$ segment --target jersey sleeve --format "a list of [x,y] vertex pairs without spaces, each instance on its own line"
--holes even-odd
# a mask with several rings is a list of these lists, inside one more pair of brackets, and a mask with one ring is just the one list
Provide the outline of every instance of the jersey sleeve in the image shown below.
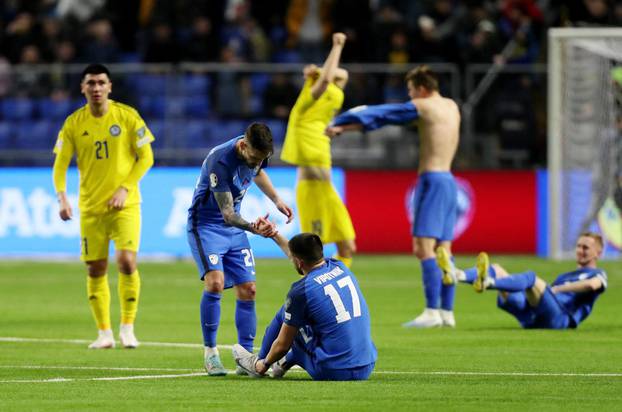
[[58,135],[53,151],[56,155],[53,167],[53,183],[56,192],[66,192],[66,173],[75,151],[71,129],[67,121],[65,122]]
[[419,118],[419,114],[415,105],[410,101],[403,103],[391,103],[387,104],[358,106],[347,111],[335,117],[331,123],[334,126],[349,124],[361,124],[366,132],[377,129],[390,124],[400,125],[409,123]]
[[230,173],[226,166],[217,160],[207,171],[207,177],[209,180],[209,187],[212,192],[230,192],[232,191],[229,184],[229,179]]
[[148,128],[145,122],[139,114],[135,113],[132,117],[131,128],[131,140],[135,150],[139,152],[144,146],[149,144],[155,140],[155,138],[152,133]]
[[603,270],[599,270],[594,272],[593,272],[589,278],[597,278],[601,280],[603,286],[602,289],[603,291],[607,289],[608,285],[608,280],[606,272]]
[[313,84],[312,79],[307,79],[305,82],[303,87],[297,99],[295,104],[291,110],[300,113],[302,113],[309,109],[312,104],[316,101],[313,97],[311,92],[311,88]]
[[297,327],[302,327],[307,323],[305,318],[306,304],[307,306],[306,296],[304,292],[304,283],[297,283],[292,286],[289,292],[284,306],[285,310],[284,317],[284,323],[290,326]]

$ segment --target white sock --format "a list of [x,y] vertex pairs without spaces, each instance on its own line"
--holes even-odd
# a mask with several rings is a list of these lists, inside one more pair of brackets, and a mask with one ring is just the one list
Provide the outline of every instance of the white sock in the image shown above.
[[219,352],[217,347],[206,347],[208,346],[204,347],[204,357],[206,358],[210,357],[214,355],[219,356]]

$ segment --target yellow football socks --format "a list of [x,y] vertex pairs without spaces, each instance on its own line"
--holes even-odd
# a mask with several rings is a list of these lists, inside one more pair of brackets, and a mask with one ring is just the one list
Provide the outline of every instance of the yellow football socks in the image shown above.
[[110,291],[108,283],[108,277],[106,273],[104,276],[95,277],[87,276],[87,295],[92,313],[99,330],[107,330],[111,328],[110,315]]
[[118,290],[121,309],[121,324],[133,324],[136,316],[138,306],[140,291],[140,279],[138,269],[131,274],[127,275],[128,274],[119,273]]
[[349,268],[351,267],[353,258],[348,258],[338,255],[340,254],[335,254],[334,257],[344,263],[345,266]]

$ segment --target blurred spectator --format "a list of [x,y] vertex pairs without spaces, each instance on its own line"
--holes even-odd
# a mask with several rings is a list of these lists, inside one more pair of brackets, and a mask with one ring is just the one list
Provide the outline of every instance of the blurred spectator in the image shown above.
[[452,62],[457,61],[458,54],[454,52],[457,48],[455,31],[465,10],[461,7],[453,7],[450,0],[435,0],[430,10],[420,16],[417,21],[417,35],[413,52],[415,61],[428,62]]
[[149,33],[144,59],[145,62],[152,63],[177,62],[179,61],[179,50],[177,45],[173,38],[173,32],[171,27],[168,23],[162,22],[158,22],[154,24]]
[[[397,28],[391,36],[389,49],[387,55],[384,60],[389,63],[394,64],[405,64],[411,61],[409,50],[408,38],[405,30],[401,28]],[[403,90],[403,83],[401,87]]]
[[23,48],[32,44],[38,44],[40,39],[35,27],[36,23],[35,18],[31,13],[23,12],[16,15],[16,16],[12,21],[7,24],[5,31],[4,46],[5,44],[4,51],[10,62],[14,64],[19,62]]
[[222,44],[234,52],[238,60],[250,62],[267,61],[270,55],[270,47],[267,38],[261,29],[252,18],[249,13],[249,7],[247,3],[243,1],[237,1],[234,6],[228,9],[226,14],[227,22],[223,28],[222,33]]
[[298,89],[291,80],[290,76],[284,73],[275,73],[271,78],[263,94],[263,107],[265,116],[269,117],[273,117],[281,119],[287,119],[291,109],[295,102],[298,94]]
[[495,55],[499,52],[500,48],[496,33],[496,29],[493,23],[488,20],[481,20],[478,24],[475,30],[468,39],[468,43],[461,48],[462,52],[462,60],[465,64],[472,63],[492,63]]
[[383,62],[388,54],[391,37],[396,30],[403,29],[408,27],[403,20],[403,16],[388,4],[378,9],[375,14],[372,23],[372,30],[373,36],[371,49],[373,50],[371,57],[373,61]]
[[286,26],[288,33],[288,38],[287,42],[289,46],[297,46],[305,63],[321,63],[324,56],[324,44],[333,31],[332,14],[333,1],[329,0],[291,0],[286,16]]
[[333,9],[334,31],[339,32],[343,32],[347,37],[347,45],[342,52],[341,61],[345,63],[370,61],[373,57],[370,46],[371,35],[369,23],[372,19],[372,13],[369,1],[351,0],[339,0],[335,2]]
[[81,47],[82,53],[81,58],[86,62],[92,62],[113,63],[118,61],[120,51],[115,37],[113,31],[111,23],[107,18],[99,17],[92,20],[88,25],[86,29],[86,37]]
[[540,48],[540,31],[543,18],[542,12],[533,0],[504,0],[501,4],[501,13],[499,21],[499,27],[501,35],[505,37],[506,41],[514,40],[516,45],[509,56],[503,58],[509,63],[533,63],[537,59]]
[[64,19],[70,17],[72,17],[83,23],[90,19],[100,10],[104,7],[106,0],[58,0],[56,11],[58,16]]
[[[245,116],[250,113],[250,103],[249,105],[251,90],[250,83],[247,77],[233,71],[221,71],[217,73],[216,83],[216,104],[218,113],[225,117],[236,117]],[[221,62],[231,64],[240,63],[235,51],[229,47],[224,47],[221,51]]]
[[216,33],[214,33],[212,24],[209,18],[205,16],[197,16],[193,19],[191,35],[184,52],[183,60],[199,62],[217,61],[219,44]]

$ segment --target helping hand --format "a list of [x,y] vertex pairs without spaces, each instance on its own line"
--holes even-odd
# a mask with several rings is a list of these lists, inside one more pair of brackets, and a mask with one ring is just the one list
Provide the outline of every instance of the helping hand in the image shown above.
[[288,218],[286,222],[286,224],[288,224],[292,221],[294,217],[293,210],[282,201],[279,199],[275,204],[278,210]]
[[256,221],[253,224],[255,231],[255,233],[263,237],[267,238],[271,238],[275,236],[278,232],[276,225],[268,220],[269,213],[262,217],[258,217]]

